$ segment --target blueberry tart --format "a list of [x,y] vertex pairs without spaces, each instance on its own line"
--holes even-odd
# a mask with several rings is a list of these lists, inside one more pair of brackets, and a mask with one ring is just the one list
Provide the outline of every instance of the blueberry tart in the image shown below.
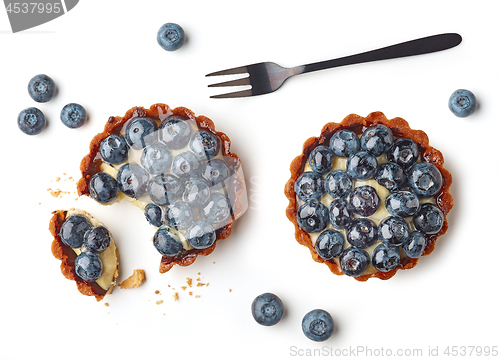
[[374,277],[384,280],[393,277],[398,270],[413,268],[421,256],[430,254],[434,249],[437,239],[447,231],[448,225],[446,216],[453,206],[453,199],[449,192],[452,180],[450,173],[443,166],[444,161],[441,152],[430,146],[427,135],[423,131],[411,129],[403,118],[387,119],[382,112],[373,112],[365,118],[352,113],[339,123],[329,123],[324,126],[320,136],[308,139],[303,145],[303,153],[292,161],[290,168],[291,176],[285,187],[285,194],[289,201],[286,211],[288,219],[294,224],[296,241],[310,249],[314,261],[326,264],[336,275],[346,274],[362,282]]
[[226,134],[216,131],[213,121],[204,116],[197,116],[187,108],[181,107],[173,109],[164,104],[156,104],[147,109],[138,106],[131,109],[122,117],[114,116],[109,118],[102,133],[97,134],[90,143],[90,152],[83,159],[80,167],[82,176],[77,185],[79,195],[87,195],[105,206],[126,199],[143,211],[143,219],[153,226],[155,230],[151,247],[161,253],[160,272],[164,273],[175,265],[186,266],[192,264],[199,255],[208,255],[214,250],[217,241],[227,238],[231,233],[234,220],[241,216],[247,208],[245,183],[239,157],[230,151],[231,142]]
[[78,289],[82,294],[95,297],[98,302],[113,291],[118,276],[119,256],[117,247],[108,229],[89,214],[81,210],[73,209],[68,211],[62,210],[54,211],[49,224],[49,229],[54,238],[51,249],[54,257],[61,261],[61,271],[66,278],[75,281]]

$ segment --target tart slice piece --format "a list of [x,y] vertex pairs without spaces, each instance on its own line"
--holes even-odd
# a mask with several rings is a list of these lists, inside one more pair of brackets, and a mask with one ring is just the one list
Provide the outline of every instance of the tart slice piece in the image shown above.
[[67,279],[75,281],[78,289],[82,294],[95,297],[97,301],[102,300],[106,295],[111,294],[118,276],[119,254],[115,243],[107,228],[88,213],[77,209],[67,210],[55,210],[49,224],[49,229],[54,238],[51,249],[54,257],[61,261],[61,271]]

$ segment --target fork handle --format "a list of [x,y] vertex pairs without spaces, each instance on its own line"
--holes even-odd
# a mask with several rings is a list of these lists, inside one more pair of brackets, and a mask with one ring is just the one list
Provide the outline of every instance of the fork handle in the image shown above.
[[430,53],[445,50],[456,46],[461,43],[462,39],[460,35],[455,33],[447,33],[445,34],[435,35],[405,42],[358,54],[335,59],[308,64],[302,66],[298,73],[304,73],[337,67],[374,61],[391,59],[410,56]]

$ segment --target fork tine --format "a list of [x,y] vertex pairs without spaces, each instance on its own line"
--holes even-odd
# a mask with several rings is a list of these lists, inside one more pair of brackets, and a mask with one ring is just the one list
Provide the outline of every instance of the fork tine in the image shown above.
[[248,90],[245,90],[229,93],[217,95],[210,96],[210,98],[228,98],[247,97],[252,96],[252,90],[250,89],[246,89]]
[[240,66],[242,67],[237,67],[225,70],[215,72],[207,74],[206,77],[213,76],[225,75],[238,74],[242,74],[247,72],[247,67],[245,66]]
[[218,87],[229,86],[233,86],[250,85],[250,81],[249,77],[245,77],[238,79],[229,81],[213,84],[208,85],[208,87]]

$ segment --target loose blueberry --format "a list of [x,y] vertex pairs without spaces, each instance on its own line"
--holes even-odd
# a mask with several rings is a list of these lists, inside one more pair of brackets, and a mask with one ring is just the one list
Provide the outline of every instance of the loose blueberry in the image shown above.
[[182,178],[189,178],[198,176],[200,172],[201,166],[199,159],[190,151],[185,152],[181,153],[174,158],[172,164],[172,172],[176,175]]
[[152,178],[149,182],[147,186],[147,192],[151,200],[157,205],[162,206],[166,206],[175,202],[180,199],[184,190],[184,185],[182,181],[176,177],[172,175],[168,174],[161,174]]
[[206,162],[203,166],[201,170],[201,175],[203,179],[207,181],[210,186],[213,187],[218,186],[216,185],[224,186],[224,182],[232,175],[232,172],[226,163],[223,159],[213,159]]
[[251,312],[253,317],[258,324],[265,326],[271,326],[277,324],[281,319],[284,313],[284,306],[280,298],[274,294],[270,293],[265,293],[256,297],[253,301],[251,307]]
[[231,218],[232,214],[232,209],[230,201],[226,196],[220,193],[213,193],[210,198],[206,205],[203,206],[201,213],[202,218],[211,224],[215,225],[218,224],[224,225]]
[[427,245],[427,241],[424,234],[418,231],[413,231],[410,235],[408,240],[402,244],[402,247],[407,256],[411,258],[419,258],[423,253]]
[[324,341],[330,338],[333,333],[334,329],[334,323],[333,319],[329,313],[324,310],[320,309],[316,309],[309,312],[303,317],[302,324],[302,329],[305,336],[311,340],[318,342]]
[[86,232],[92,228],[91,224],[89,222],[86,217],[79,215],[72,215],[67,218],[61,227],[59,235],[63,243],[68,246],[72,248],[80,248],[84,241],[84,237]]
[[354,183],[350,176],[345,171],[341,170],[334,170],[326,176],[324,184],[325,189],[328,194],[335,198],[343,198],[347,197],[352,190],[354,185]]
[[400,263],[400,252],[399,247],[385,244],[381,243],[374,250],[372,256],[372,263],[374,267],[378,270],[383,272],[387,272],[392,270],[397,267]]
[[340,130],[333,134],[333,136],[331,137],[329,145],[335,155],[343,157],[348,157],[353,154],[359,151],[360,147],[360,142],[358,136],[352,131],[345,129],[344,130]]
[[397,138],[393,143],[389,150],[387,152],[387,157],[389,161],[397,164],[401,166],[402,168],[407,169],[417,161],[419,157],[419,153],[418,146],[412,139],[406,138]]
[[125,139],[121,136],[113,134],[105,138],[101,143],[99,149],[100,154],[104,161],[113,164],[120,164],[127,160],[129,147]]
[[334,155],[332,150],[326,146],[322,145],[319,145],[310,152],[309,159],[309,163],[313,171],[321,174],[325,174],[331,171],[333,165]]
[[203,179],[199,178],[192,178],[185,183],[185,187],[182,196],[182,200],[189,205],[194,208],[200,207],[208,202],[211,193],[209,184]]
[[441,229],[443,225],[444,221],[444,214],[435,204],[427,203],[422,205],[418,212],[413,216],[413,222],[416,229],[426,234],[434,234],[438,233]]
[[334,228],[339,229],[345,229],[350,225],[352,217],[352,213],[346,200],[338,198],[340,199],[334,199],[331,203],[329,209],[329,218],[330,222]]
[[153,237],[153,244],[160,254],[170,257],[174,257],[178,255],[183,251],[183,247],[179,237],[175,232],[170,229],[166,227],[160,227],[155,233]]
[[103,226],[96,226],[85,233],[84,240],[83,244],[90,253],[98,254],[102,252],[108,248],[111,242],[111,237],[109,231]]
[[378,238],[377,226],[371,219],[365,218],[356,218],[352,220],[350,225],[347,230],[346,237],[347,241],[353,246],[359,248],[366,248],[374,244]]
[[378,195],[376,190],[370,186],[366,185],[357,187],[353,190],[349,196],[349,204],[353,212],[359,215],[364,216],[371,216],[377,211],[380,206],[380,199]]
[[177,50],[182,47],[185,41],[185,34],[183,28],[177,24],[173,23],[166,23],[159,28],[157,35],[157,42],[164,50],[169,51],[173,51]]
[[100,172],[93,175],[90,181],[89,186],[89,192],[91,197],[95,200],[101,203],[107,204],[112,202],[118,197],[119,191],[119,187],[118,183],[112,176],[104,172]]
[[364,250],[356,247],[349,247],[342,252],[339,259],[342,270],[345,275],[357,277],[362,275],[366,270],[370,262],[370,257],[368,253]]
[[321,233],[316,241],[315,245],[315,249],[319,256],[324,259],[328,260],[333,258],[339,256],[343,249],[345,241],[344,236],[339,232],[335,230],[326,230]]
[[209,159],[215,157],[219,151],[220,145],[220,141],[217,135],[205,130],[200,130],[193,135],[189,143],[189,147],[194,153],[197,156],[204,159]]
[[32,108],[27,108],[23,110],[19,113],[17,121],[18,121],[18,126],[20,130],[24,133],[28,135],[36,135],[40,133],[44,128],[46,124],[46,120],[44,115],[38,108],[30,107]]
[[361,149],[368,152],[377,157],[381,155],[387,151],[393,142],[393,134],[390,128],[384,125],[378,124],[380,125],[373,126],[369,128],[364,131],[360,138],[360,145]]
[[403,217],[413,216],[417,212],[420,207],[420,202],[418,196],[412,192],[408,191],[397,191],[392,193],[386,198],[385,202],[385,206],[389,213],[395,216]]
[[120,189],[126,196],[131,197],[137,199],[146,193],[149,177],[148,173],[139,165],[134,163],[128,163],[121,166],[118,172],[117,177],[118,184]]
[[44,74],[40,74],[33,77],[30,81],[28,85],[28,92],[31,98],[36,102],[43,103],[47,102],[52,99],[55,94],[56,87],[54,81],[48,76]]
[[91,282],[95,281],[101,277],[103,270],[103,265],[101,260],[98,255],[88,252],[81,252],[76,258],[74,263],[75,265],[75,272],[83,281],[87,282]]
[[458,117],[464,118],[471,115],[475,111],[477,104],[475,95],[471,91],[463,89],[460,89],[453,92],[449,99],[448,106],[451,112]]
[[403,168],[399,165],[395,163],[389,162],[391,163],[385,163],[380,165],[377,170],[375,174],[375,180],[381,185],[391,192],[401,189],[406,186],[406,175]]
[[438,193],[441,188],[443,182],[441,173],[435,165],[425,162],[415,164],[408,170],[407,177],[408,188],[420,197],[430,197]]
[[327,227],[329,219],[329,212],[327,207],[322,203],[312,199],[310,199],[300,206],[297,213],[297,220],[299,227],[306,231],[310,233],[321,232]]
[[87,114],[85,108],[79,104],[73,103],[65,105],[61,111],[60,116],[61,122],[66,126],[73,129],[83,126],[87,119]]
[[193,211],[190,206],[185,203],[181,201],[179,201],[166,207],[164,215],[165,215],[165,221],[168,226],[177,230],[182,230],[186,229],[192,225],[194,221],[194,215]]
[[207,222],[203,220],[198,220],[187,229],[185,234],[188,242],[193,248],[198,249],[205,249],[211,246],[215,243],[216,237],[216,233],[213,227]]
[[129,146],[137,150],[140,150],[153,143],[157,140],[157,126],[156,122],[152,120],[147,118],[143,118],[139,117],[131,121],[127,126],[125,132],[125,138]]
[[157,142],[150,145],[145,148],[142,153],[141,158],[141,164],[148,173],[152,175],[156,175],[168,172],[172,163],[172,155],[166,146],[162,144]]
[[394,216],[390,216],[381,221],[378,227],[378,235],[381,241],[387,244],[394,245],[400,245],[409,239],[409,228],[407,223],[403,218]]
[[355,180],[366,180],[374,176],[377,169],[378,164],[377,160],[375,156],[365,151],[361,151],[350,155],[347,161],[346,168],[347,173]]
[[192,130],[187,118],[179,115],[172,115],[163,120],[159,127],[160,131],[160,141],[164,143],[169,149],[179,150],[185,147],[188,143],[191,137]]
[[161,227],[162,223],[162,209],[158,205],[152,204],[148,204],[145,208],[145,209],[144,213],[147,221],[152,225],[156,227]]
[[295,192],[300,199],[304,201],[310,199],[314,199],[319,200],[323,196],[324,190],[324,181],[323,177],[319,174],[315,172],[303,172],[297,179],[295,183],[294,188]]

